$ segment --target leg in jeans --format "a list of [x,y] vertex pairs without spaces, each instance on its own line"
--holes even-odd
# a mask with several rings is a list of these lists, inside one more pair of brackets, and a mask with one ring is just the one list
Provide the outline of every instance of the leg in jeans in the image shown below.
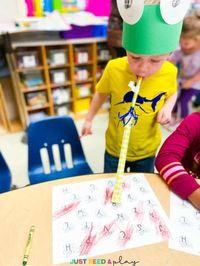
[[[155,156],[151,157],[133,162],[126,162],[125,168],[125,172],[127,172],[128,167],[130,170],[130,172],[136,172],[149,173],[153,173],[154,171],[154,166]],[[104,173],[115,173],[117,172],[118,164],[119,159],[109,154],[105,151],[104,160]]]
[[140,160],[133,162],[127,162],[127,166],[131,167],[130,168],[130,172],[147,173],[154,173],[154,166],[155,156],[154,156],[152,157],[151,157]]
[[190,102],[192,97],[197,95],[199,91],[197,89],[189,88],[191,89],[186,89],[182,90],[180,101],[181,111],[181,118],[185,118],[189,113],[189,102]]
[[118,162],[119,159],[118,158],[111,155],[106,152],[108,151],[105,151],[104,158],[104,173],[115,173],[117,172]]

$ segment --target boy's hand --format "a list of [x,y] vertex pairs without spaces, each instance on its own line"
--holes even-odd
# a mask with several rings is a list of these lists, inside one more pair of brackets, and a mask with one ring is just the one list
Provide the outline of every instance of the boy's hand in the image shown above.
[[81,133],[81,137],[89,135],[93,134],[92,133],[92,129],[91,131],[92,126],[92,122],[88,120],[85,120],[84,124],[83,125]]
[[168,108],[162,107],[158,113],[157,116],[157,122],[163,125],[164,125],[170,122],[171,120],[171,111],[168,110]]

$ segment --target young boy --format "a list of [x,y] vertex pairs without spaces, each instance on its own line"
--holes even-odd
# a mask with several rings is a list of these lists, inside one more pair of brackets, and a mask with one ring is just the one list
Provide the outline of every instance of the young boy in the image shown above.
[[[143,12],[143,15],[138,22],[132,25],[124,22],[123,29],[123,46],[127,51],[127,57],[111,60],[106,67],[103,75],[97,86],[89,111],[82,129],[82,137],[92,133],[92,121],[95,115],[108,96],[111,95],[111,103],[109,117],[109,124],[106,133],[106,147],[104,167],[104,172],[116,172],[118,163],[124,128],[127,122],[126,118],[132,116],[134,120],[134,126],[131,131],[125,169],[129,168],[130,172],[153,172],[155,155],[161,140],[160,128],[158,123],[163,124],[168,123],[171,118],[171,114],[176,98],[176,78],[177,72],[176,67],[167,61],[170,52],[176,49],[178,44],[181,27],[181,23],[177,23],[173,25],[166,24],[160,16],[160,5],[146,5]],[[143,79],[134,110],[131,109],[131,105],[133,94],[128,85],[130,81],[136,82],[138,77],[142,77]],[[146,17],[150,18],[153,28],[146,24]],[[164,33],[160,36],[160,30],[163,26]],[[159,39],[159,45],[157,44]]]

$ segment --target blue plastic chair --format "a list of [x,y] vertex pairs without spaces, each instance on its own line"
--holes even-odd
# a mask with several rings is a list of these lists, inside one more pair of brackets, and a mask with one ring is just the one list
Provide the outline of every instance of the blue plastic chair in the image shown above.
[[[74,122],[71,117],[49,117],[42,120],[36,122],[30,123],[27,130],[28,144],[28,168],[30,184],[34,184],[38,183],[57,179],[62,178],[89,174],[93,173],[86,160],[78,134],[77,130],[75,126]],[[69,155],[71,149],[71,160],[66,156],[67,152]],[[46,161],[47,167],[45,168],[44,158],[46,154]],[[58,163],[56,167],[56,157]],[[55,154],[57,150],[57,156]]]
[[6,192],[10,191],[11,187],[11,174],[8,166],[1,152],[0,153],[0,193]]

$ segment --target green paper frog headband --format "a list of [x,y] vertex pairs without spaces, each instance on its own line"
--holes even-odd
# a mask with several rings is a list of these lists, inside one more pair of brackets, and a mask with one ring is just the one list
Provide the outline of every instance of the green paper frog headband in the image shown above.
[[122,45],[127,51],[138,54],[149,55],[157,55],[169,53],[173,51],[178,47],[181,30],[182,26],[182,22],[185,15],[190,6],[190,0],[117,0],[117,3],[120,14],[123,19],[123,28]]

